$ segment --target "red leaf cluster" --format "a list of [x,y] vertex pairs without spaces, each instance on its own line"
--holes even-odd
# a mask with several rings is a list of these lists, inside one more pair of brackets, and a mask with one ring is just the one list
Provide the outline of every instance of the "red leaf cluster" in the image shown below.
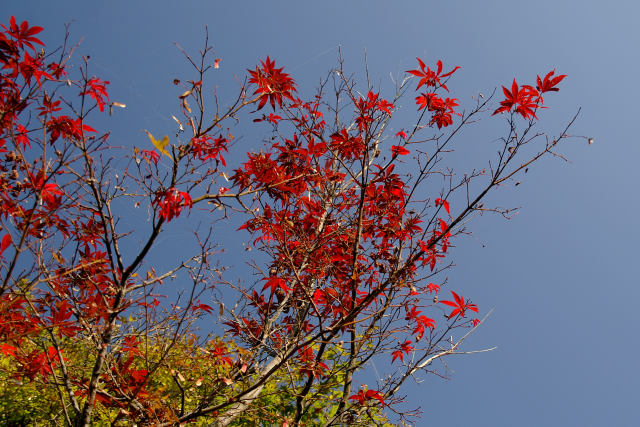
[[360,98],[355,101],[355,105],[358,115],[356,118],[356,123],[360,132],[366,132],[378,113],[382,112],[390,117],[391,116],[394,105],[386,100],[379,97],[379,94],[369,91],[366,98]]
[[500,102],[500,107],[494,111],[493,115],[503,112],[508,112],[512,110],[526,119],[537,119],[536,110],[543,107],[543,93],[560,90],[556,87],[567,75],[560,75],[553,77],[555,70],[551,70],[542,80],[538,74],[536,88],[529,85],[518,86],[515,77],[510,90],[503,86],[502,87],[505,96],[504,100]]
[[286,73],[282,72],[283,68],[276,68],[275,63],[267,56],[266,60],[261,62],[261,67],[256,66],[255,70],[247,70],[251,77],[248,83],[255,84],[257,88],[254,93],[258,95],[260,100],[257,110],[262,109],[268,100],[274,111],[277,103],[280,108],[282,107],[283,98],[293,101],[293,92],[296,92],[295,81]]
[[104,105],[109,102],[109,97],[106,89],[106,85],[110,83],[109,81],[103,81],[96,77],[94,77],[86,82],[84,90],[79,95],[88,95],[95,100],[100,111],[104,111]]
[[415,348],[411,346],[412,342],[413,341],[407,340],[405,342],[400,344],[400,348],[392,353],[392,363],[397,358],[399,358],[402,363],[404,360],[404,355],[407,354]]
[[[222,414],[231,422],[246,423],[241,414],[232,414],[241,400],[262,416],[261,386],[280,394],[286,377],[288,389],[276,418],[264,418],[268,424],[297,412],[297,424],[306,422],[324,410],[314,399],[326,399],[343,413],[334,416],[360,415],[398,403],[394,388],[354,390],[340,382],[346,368],[357,384],[360,363],[385,352],[395,364],[389,384],[401,384],[421,362],[437,354],[458,326],[478,325],[478,319],[461,319],[479,307],[455,292],[438,306],[438,294],[448,279],[434,277],[453,265],[448,250],[474,206],[452,214],[449,201],[467,181],[457,186],[449,178],[454,174],[440,163],[450,149],[441,129],[452,125],[459,100],[439,95],[459,66],[445,73],[441,60],[433,70],[418,58],[419,68],[406,72],[418,78],[417,123],[396,126],[393,104],[369,87],[360,92],[338,72],[337,107],[327,100],[324,86],[308,103],[296,97],[295,81],[268,57],[248,73],[254,97],[247,100],[244,86],[235,105],[210,115],[202,96],[207,80],[194,61],[198,74],[180,97],[185,118],[178,119],[178,137],[167,153],[168,137],[150,140],[159,151],[135,148],[128,164],[113,166],[111,146],[88,123],[87,113],[96,114],[110,104],[106,82],[83,71],[80,78],[65,85],[54,80],[67,77],[64,67],[33,51],[41,28],[12,20],[0,35],[0,268],[5,282],[0,293],[0,352],[11,361],[16,377],[54,383],[71,416],[81,419],[84,408],[101,407],[118,422],[176,425]],[[152,253],[164,237],[163,226],[196,205],[217,225],[192,226],[198,247],[174,265],[158,265]],[[269,102],[274,112],[253,121],[270,123],[263,147],[250,153],[227,176],[225,156],[234,138],[224,126],[238,117],[241,109],[254,104],[258,112]],[[253,258],[256,277],[251,283],[232,282],[216,263],[215,234],[218,223],[239,227],[246,248],[265,255]],[[565,76],[551,72],[532,86],[520,86],[514,81],[495,113],[509,111],[533,120],[546,92],[554,92]],[[200,336],[195,323],[207,320],[225,325],[228,333],[214,338]],[[127,229],[127,214],[148,209],[148,219],[139,229]],[[187,283],[192,289],[179,288],[165,304],[160,288]],[[77,109],[71,98],[62,98],[63,90],[72,90],[89,109]],[[432,175],[449,180],[432,199]],[[209,298],[238,296],[236,306],[218,299],[219,312]],[[445,305],[448,314],[440,326],[432,315]],[[501,179],[499,167],[479,199]],[[159,152],[167,155],[172,162],[159,163]],[[329,391],[319,398],[318,386]],[[194,113],[185,100],[192,99]]]
[[366,390],[361,390],[356,394],[349,397],[350,400],[354,400],[357,404],[364,405],[369,401],[373,399],[377,400],[383,408],[386,404],[383,395],[379,390],[368,389]]
[[214,138],[208,134],[198,137],[194,137],[191,141],[191,151],[192,155],[202,161],[210,159],[218,161],[224,166],[226,166],[226,162],[224,158],[220,153],[227,150],[228,139],[221,136]]
[[416,102],[419,110],[425,109],[433,114],[431,118],[430,125],[436,124],[438,129],[449,126],[453,124],[453,115],[462,115],[453,109],[459,105],[456,98],[442,98],[436,93],[438,89],[442,88],[448,92],[449,90],[445,83],[441,79],[448,78],[461,67],[457,67],[446,73],[442,74],[442,62],[438,59],[436,72],[427,67],[426,68],[424,63],[419,57],[417,59],[420,65],[420,69],[412,70],[406,72],[421,78],[416,89],[417,90],[424,85],[427,91],[416,97]]
[[173,187],[166,190],[157,192],[153,201],[154,206],[158,212],[159,216],[168,222],[179,216],[184,206],[190,209],[192,206],[192,200],[190,196],[187,192],[180,191]]

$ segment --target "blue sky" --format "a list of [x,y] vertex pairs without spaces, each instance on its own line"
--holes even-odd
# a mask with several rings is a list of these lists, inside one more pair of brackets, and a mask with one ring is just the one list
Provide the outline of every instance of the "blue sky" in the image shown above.
[[[337,46],[341,45],[347,68],[361,73],[365,49],[371,74],[382,89],[390,87],[389,75],[415,67],[415,57],[463,66],[449,86],[464,105],[479,91],[486,93],[514,79],[529,81],[553,68],[568,76],[541,116],[544,129],[557,134],[581,106],[582,111],[570,134],[592,136],[596,142],[589,146],[584,139],[572,139],[560,150],[571,162],[548,158],[535,165],[516,188],[511,182],[492,195],[488,203],[506,207],[523,207],[510,221],[487,214],[469,225],[473,235],[459,240],[453,253],[457,268],[448,275],[452,287],[469,295],[483,310],[495,309],[489,320],[468,342],[467,349],[499,346],[493,352],[450,359],[447,363],[453,372],[449,381],[434,377],[408,390],[410,403],[423,407],[423,425],[537,426],[542,425],[635,426],[640,418],[637,389],[640,379],[637,357],[640,347],[636,306],[640,298],[637,255],[639,198],[638,193],[638,83],[640,28],[636,23],[640,10],[638,2],[492,0],[460,2],[408,1],[274,1],[266,2],[178,1],[115,1],[103,2],[75,1],[21,1],[4,8],[2,23],[12,16],[46,28],[43,39],[51,46],[61,43],[65,23],[72,21],[72,40],[83,39],[76,56],[91,55],[92,72],[110,81],[110,96],[128,105],[105,124],[113,130],[112,142],[123,145],[144,144],[143,128],[167,134],[174,128],[169,116],[176,111],[173,77],[186,75],[187,66],[174,41],[192,53],[201,47],[206,24],[221,64],[220,96],[233,93],[235,77],[268,55],[287,68],[307,95],[336,62]],[[491,157],[491,139],[501,136],[505,124],[495,118],[466,133],[459,142],[457,156],[480,165]],[[240,153],[258,145],[246,136],[237,147]],[[406,108],[412,108],[412,98],[405,99]]]

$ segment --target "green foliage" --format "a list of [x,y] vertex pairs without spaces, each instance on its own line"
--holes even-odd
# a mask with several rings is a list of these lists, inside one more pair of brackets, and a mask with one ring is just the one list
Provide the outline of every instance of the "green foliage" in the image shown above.
[[[211,345],[194,353],[193,336],[171,344],[167,339],[159,339],[152,345],[146,346],[145,363],[141,357],[137,359],[138,368],[149,367],[148,362],[154,361],[158,362],[163,350],[171,346],[146,386],[147,413],[155,413],[160,418],[177,420],[181,414],[194,410],[200,401],[207,396],[217,395],[214,401],[220,403],[251,382],[251,372],[247,371],[245,376],[233,378],[234,366],[210,355],[212,350],[223,343],[221,339],[213,340]],[[0,390],[0,425],[65,425],[64,409],[60,397],[56,384],[50,381],[44,381],[40,374],[31,380],[22,376],[20,367],[12,357],[0,355],[0,383],[5,384]],[[230,426],[263,426],[280,425],[293,419],[296,409],[297,394],[305,384],[308,375],[299,373],[297,366],[289,365],[270,378],[259,397],[243,414],[231,422]],[[323,425],[334,417],[340,401],[344,379],[345,356],[343,347],[336,346],[326,352],[327,362],[331,367],[331,374],[314,381],[305,401],[305,411],[300,421],[301,425]],[[125,404],[119,409],[111,403],[104,405],[107,401],[100,394],[94,413],[95,424],[116,425],[147,424],[151,421],[140,417]],[[76,338],[74,344],[67,344],[69,358],[65,356],[65,365],[79,375],[90,375],[86,368],[93,357],[90,353],[91,341]],[[386,419],[378,405],[363,407],[359,413],[347,413],[354,425],[388,425]],[[189,425],[204,426],[214,421],[215,413],[192,421]],[[241,357],[246,351],[227,342],[228,352]],[[76,392],[82,402],[79,388]]]
[[61,407],[53,389],[40,380],[31,381],[27,380],[19,380],[12,377],[15,372],[15,366],[10,366],[13,362],[7,356],[0,356],[0,393],[0,425],[47,425],[61,421]]

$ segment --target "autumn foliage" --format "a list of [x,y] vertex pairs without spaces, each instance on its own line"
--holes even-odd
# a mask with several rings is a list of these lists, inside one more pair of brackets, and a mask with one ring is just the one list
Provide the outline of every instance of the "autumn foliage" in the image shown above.
[[[396,93],[388,97],[371,87],[359,88],[340,65],[327,75],[311,100],[301,99],[295,80],[269,57],[250,70],[232,102],[205,102],[221,63],[207,43],[196,62],[192,79],[176,79],[175,136],[159,138],[160,130],[132,136],[135,144],[124,149],[110,145],[108,133],[92,124],[95,114],[120,113],[125,105],[109,98],[109,82],[93,75],[86,57],[72,73],[68,45],[47,53],[38,37],[42,28],[12,19],[0,34],[0,379],[6,386],[0,397],[1,420],[6,423],[181,425],[185,423],[232,425],[362,425],[394,423],[420,414],[405,407],[418,404],[402,396],[403,384],[416,375],[439,371],[433,364],[446,355],[463,353],[463,339],[481,323],[481,308],[450,286],[442,272],[451,266],[450,249],[470,216],[479,212],[507,212],[483,206],[485,196],[552,150],[567,134],[546,140],[535,128],[547,97],[566,76],[548,72],[535,86],[512,84],[495,110],[496,126],[507,129],[490,167],[456,175],[443,165],[461,128],[491,111],[492,98],[477,97],[468,111],[451,94],[458,67],[445,67],[439,59],[432,68],[422,60],[397,83]],[[233,278],[217,260],[217,225],[235,226],[237,237],[259,252],[245,252],[254,277]],[[241,111],[269,135],[269,143],[236,166],[227,163]],[[153,251],[165,232],[178,229],[184,250],[174,253],[170,264],[156,262]],[[417,80],[414,121],[397,124],[394,117],[406,88]],[[369,364],[373,361],[388,375],[373,382]],[[141,210],[148,214],[134,226],[121,219]],[[128,158],[124,166],[113,159]]]

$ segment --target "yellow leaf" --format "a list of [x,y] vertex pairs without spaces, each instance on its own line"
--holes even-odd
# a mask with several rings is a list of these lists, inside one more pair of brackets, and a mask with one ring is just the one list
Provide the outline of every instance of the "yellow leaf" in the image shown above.
[[66,263],[65,259],[61,256],[60,252],[56,253],[57,252],[52,252],[52,255],[55,260],[59,263],[61,264],[65,264]]
[[149,132],[145,130],[146,133],[153,144],[160,152],[166,155],[170,158],[172,159],[172,158],[171,154],[167,151],[166,147],[167,147],[169,142],[169,138],[167,134],[164,136],[161,141],[159,141],[153,137],[153,135]]

